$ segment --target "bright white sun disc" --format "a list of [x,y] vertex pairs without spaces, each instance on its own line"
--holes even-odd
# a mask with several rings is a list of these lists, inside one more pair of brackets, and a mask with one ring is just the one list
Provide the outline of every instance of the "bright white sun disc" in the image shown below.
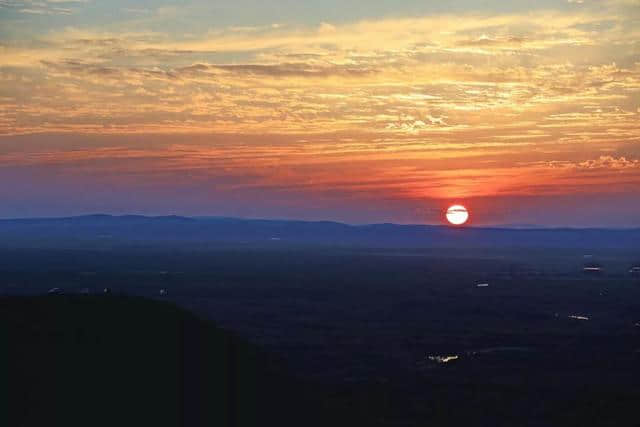
[[447,220],[454,225],[461,225],[467,222],[469,215],[468,210],[464,206],[460,205],[453,205],[447,209],[446,216]]

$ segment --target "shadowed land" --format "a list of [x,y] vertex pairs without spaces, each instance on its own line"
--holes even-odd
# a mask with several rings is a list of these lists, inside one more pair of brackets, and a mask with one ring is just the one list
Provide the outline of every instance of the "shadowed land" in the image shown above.
[[[637,402],[640,398],[640,282],[631,267],[639,263],[637,247],[555,247],[426,248],[307,243],[268,240],[263,246],[240,241],[207,242],[206,234],[195,240],[149,239],[118,231],[145,228],[145,222],[182,220],[135,219],[140,227],[108,226],[112,240],[78,226],[63,226],[41,244],[26,234],[5,233],[0,254],[0,311],[6,402],[10,425],[223,425],[511,426],[637,426]],[[585,274],[582,267],[593,264],[602,269],[596,274]],[[54,287],[63,295],[45,295]]]

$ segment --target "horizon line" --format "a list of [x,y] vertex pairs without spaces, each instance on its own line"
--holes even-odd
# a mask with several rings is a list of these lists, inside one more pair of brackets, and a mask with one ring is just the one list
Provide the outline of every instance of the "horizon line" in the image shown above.
[[0,217],[0,221],[50,220],[59,220],[83,218],[100,217],[120,218],[133,217],[152,219],[160,219],[177,218],[195,220],[231,219],[245,221],[261,221],[311,223],[331,223],[354,227],[389,225],[401,227],[426,227],[456,229],[493,229],[516,230],[610,230],[614,231],[635,230],[640,230],[640,226],[583,226],[555,225],[521,224],[492,224],[478,225],[468,224],[460,226],[456,226],[443,223],[439,224],[425,223],[405,223],[387,222],[355,223],[333,220],[315,220],[275,217],[270,218],[260,217],[250,217],[219,215],[187,215],[171,214],[155,215],[130,213],[126,214],[91,213],[86,214],[55,216]]

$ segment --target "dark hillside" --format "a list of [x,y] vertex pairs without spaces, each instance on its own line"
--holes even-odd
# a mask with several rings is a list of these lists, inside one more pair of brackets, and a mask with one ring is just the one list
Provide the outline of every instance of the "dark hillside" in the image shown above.
[[264,360],[250,346],[231,335],[170,304],[135,298],[113,297],[49,297],[0,298],[0,324],[3,376],[8,406],[1,411],[8,416],[5,426],[58,426],[119,425],[144,426],[208,425],[233,426],[255,425],[260,414],[258,391],[265,379]]

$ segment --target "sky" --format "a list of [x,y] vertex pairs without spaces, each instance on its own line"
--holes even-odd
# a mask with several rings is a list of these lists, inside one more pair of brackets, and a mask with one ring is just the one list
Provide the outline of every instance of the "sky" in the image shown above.
[[197,1],[0,0],[0,217],[68,216],[93,213],[288,218],[362,223],[381,222],[440,224],[447,206],[460,203],[469,208],[473,225],[527,224],[545,226],[640,227],[640,0],[477,0],[432,1],[420,0],[271,0]]

